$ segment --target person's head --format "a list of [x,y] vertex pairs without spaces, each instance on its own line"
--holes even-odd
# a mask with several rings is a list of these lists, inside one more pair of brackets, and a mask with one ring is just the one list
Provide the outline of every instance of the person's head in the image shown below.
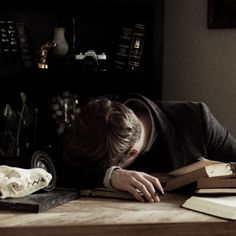
[[132,147],[137,143],[140,138],[141,132],[141,125],[139,120],[132,110],[122,103],[103,97],[99,97],[91,101],[83,107],[75,119],[73,126],[73,134],[67,142],[72,151],[73,150],[73,155],[76,159],[76,155],[82,156],[85,162],[99,163],[106,167],[113,165],[117,165],[123,158],[128,158],[129,156],[135,156],[139,153],[133,153]]

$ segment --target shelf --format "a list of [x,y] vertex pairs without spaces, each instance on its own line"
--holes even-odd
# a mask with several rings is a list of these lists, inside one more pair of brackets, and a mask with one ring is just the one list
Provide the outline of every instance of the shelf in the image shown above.
[[20,9],[25,8],[25,9],[29,8],[34,9],[47,9],[49,8],[55,10],[53,11],[60,9],[65,9],[69,8],[70,9],[75,6],[85,6],[90,7],[94,5],[97,6],[97,5],[102,6],[124,5],[133,5],[131,6],[139,5],[143,6],[144,5],[148,5],[153,6],[159,1],[155,0],[104,0],[71,0],[59,2],[56,0],[46,1],[48,0],[41,0],[39,4],[35,4],[35,2],[27,0],[22,0],[22,1],[14,3],[14,7],[11,2],[6,2],[3,9],[11,8],[12,9]]
[[[85,52],[92,49],[98,54],[105,52],[107,56],[107,71],[82,72],[78,67],[71,62],[67,65],[59,65],[49,64],[49,69],[43,70],[32,68],[28,69],[16,68],[0,68],[1,89],[3,96],[10,97],[13,93],[23,89],[30,92],[33,96],[35,90],[39,88],[45,90],[47,97],[65,89],[71,89],[88,95],[93,94],[119,92],[123,93],[138,92],[153,98],[161,99],[162,93],[162,65],[164,2],[163,0],[82,0],[69,0],[65,2],[51,1],[50,2],[42,0],[39,4],[35,4],[31,1],[23,1],[14,5],[7,3],[0,11],[0,16],[10,19],[16,22],[21,21],[26,27],[33,64],[35,64],[40,47],[43,43],[48,42],[52,39],[54,27],[58,25],[66,28],[66,38],[69,44],[69,50],[68,55],[72,55]],[[147,25],[145,33],[144,50],[142,58],[142,68],[140,72],[115,71],[115,62],[117,54],[119,39],[122,27],[128,27],[133,26],[135,22],[143,22]],[[73,30],[75,30],[75,42],[73,45]],[[35,96],[39,96],[39,92],[35,92]],[[75,25],[73,26],[73,20],[75,20]]]
[[2,93],[16,94],[23,90],[29,97],[37,97],[33,100],[39,100],[43,90],[43,95],[49,97],[67,90],[84,97],[110,94],[114,93],[119,95],[131,93],[142,93],[149,96],[149,82],[150,78],[146,75],[148,74],[133,72],[123,72],[105,71],[83,72],[73,69],[68,68],[66,69],[51,69],[45,70],[35,69],[31,69],[19,70],[21,69],[10,70],[10,74],[7,70],[1,72],[0,77],[2,77],[2,84],[5,82]]
[[128,79],[134,81],[142,81],[147,75],[151,76],[151,73],[141,72],[129,71],[131,72],[121,71],[91,71],[83,72],[76,68],[67,66],[69,67],[60,68],[40,69],[33,68],[25,69],[17,68],[0,68],[0,77],[3,79],[18,80],[19,77],[24,80],[28,80],[33,78],[43,80],[41,81],[48,80],[57,80],[63,78],[67,78],[73,80],[73,78],[76,79],[76,77],[83,78],[106,79],[118,79],[121,81],[125,81]]

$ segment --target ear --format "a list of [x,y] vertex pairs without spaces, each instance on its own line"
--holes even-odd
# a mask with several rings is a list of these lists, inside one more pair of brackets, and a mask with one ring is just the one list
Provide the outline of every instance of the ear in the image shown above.
[[133,148],[130,149],[127,153],[126,157],[123,158],[119,164],[119,165],[121,168],[125,168],[131,164],[135,159],[138,155],[139,154],[138,149],[137,149],[133,147]]
[[132,149],[131,147],[127,154],[127,158],[130,159],[134,159],[138,156],[139,152],[136,148],[133,147]]

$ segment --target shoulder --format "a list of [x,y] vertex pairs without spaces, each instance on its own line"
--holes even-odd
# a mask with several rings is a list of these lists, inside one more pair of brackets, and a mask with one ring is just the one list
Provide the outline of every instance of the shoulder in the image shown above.
[[155,104],[161,109],[167,111],[173,112],[177,111],[182,112],[188,112],[199,113],[197,114],[204,112],[209,111],[209,109],[206,103],[202,101],[155,101]]
[[159,106],[161,109],[170,110],[174,110],[190,112],[190,111],[200,113],[205,112],[209,112],[209,110],[210,110],[208,106],[205,102],[201,101],[156,101],[155,104]]
[[127,99],[126,97],[126,101],[132,99],[137,99],[154,108],[156,106],[160,108],[164,113],[168,113],[172,114],[173,113],[191,115],[189,114],[194,114],[198,116],[201,115],[205,116],[211,114],[211,112],[207,104],[203,101],[180,100],[154,100],[144,96],[140,94],[132,94],[132,96]]
[[157,105],[161,108],[170,109],[197,110],[209,110],[209,109],[206,103],[202,101],[198,101],[182,100],[155,100],[145,96],[141,94],[136,94],[134,93],[130,96],[125,98],[125,101],[132,99],[135,99],[143,101],[143,102],[153,104],[153,103]]
[[194,121],[198,123],[205,122],[206,120],[210,120],[210,118],[212,115],[210,110],[208,106],[205,102],[201,101],[158,101],[160,102],[156,102],[156,104],[169,119],[180,120],[181,120],[187,123],[190,122],[190,123]]

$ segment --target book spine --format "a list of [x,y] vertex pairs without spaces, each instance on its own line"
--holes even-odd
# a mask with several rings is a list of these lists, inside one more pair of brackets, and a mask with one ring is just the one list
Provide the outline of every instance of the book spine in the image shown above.
[[209,188],[236,188],[236,177],[234,176],[230,177],[226,176],[221,176],[223,177],[218,177],[204,178],[200,178],[198,179],[196,189]]
[[24,67],[27,68],[32,68],[33,66],[32,56],[31,56],[29,48],[28,39],[26,31],[25,26],[22,22],[16,22],[16,29],[17,33],[18,43],[19,48],[22,61]]
[[0,21],[1,39],[1,54],[2,52],[1,59],[2,59],[1,62],[2,62],[1,65],[6,66],[10,66],[11,62],[10,57],[11,57],[10,40],[8,32],[8,27],[6,21],[4,19]]
[[129,59],[130,46],[132,37],[133,29],[129,27],[123,27],[121,30],[121,34],[119,39],[118,48],[116,56],[115,64],[115,68],[118,70],[126,71],[127,69],[128,57]]
[[5,23],[4,20],[0,19],[0,66],[3,66],[4,64],[4,41],[3,43],[4,39],[4,27]]
[[6,67],[16,67],[20,66],[20,58],[18,46],[17,41],[17,37],[15,25],[14,21],[9,19],[1,18],[0,23],[0,65]]
[[141,63],[143,54],[144,41],[145,29],[145,25],[143,24],[136,23],[133,31],[131,42],[129,55],[127,69],[129,71],[139,71],[141,67]]
[[20,65],[20,57],[17,42],[17,38],[15,24],[13,20],[7,20],[7,25],[8,41],[9,47],[8,45],[9,51],[9,60],[8,62],[10,66],[17,67]]

